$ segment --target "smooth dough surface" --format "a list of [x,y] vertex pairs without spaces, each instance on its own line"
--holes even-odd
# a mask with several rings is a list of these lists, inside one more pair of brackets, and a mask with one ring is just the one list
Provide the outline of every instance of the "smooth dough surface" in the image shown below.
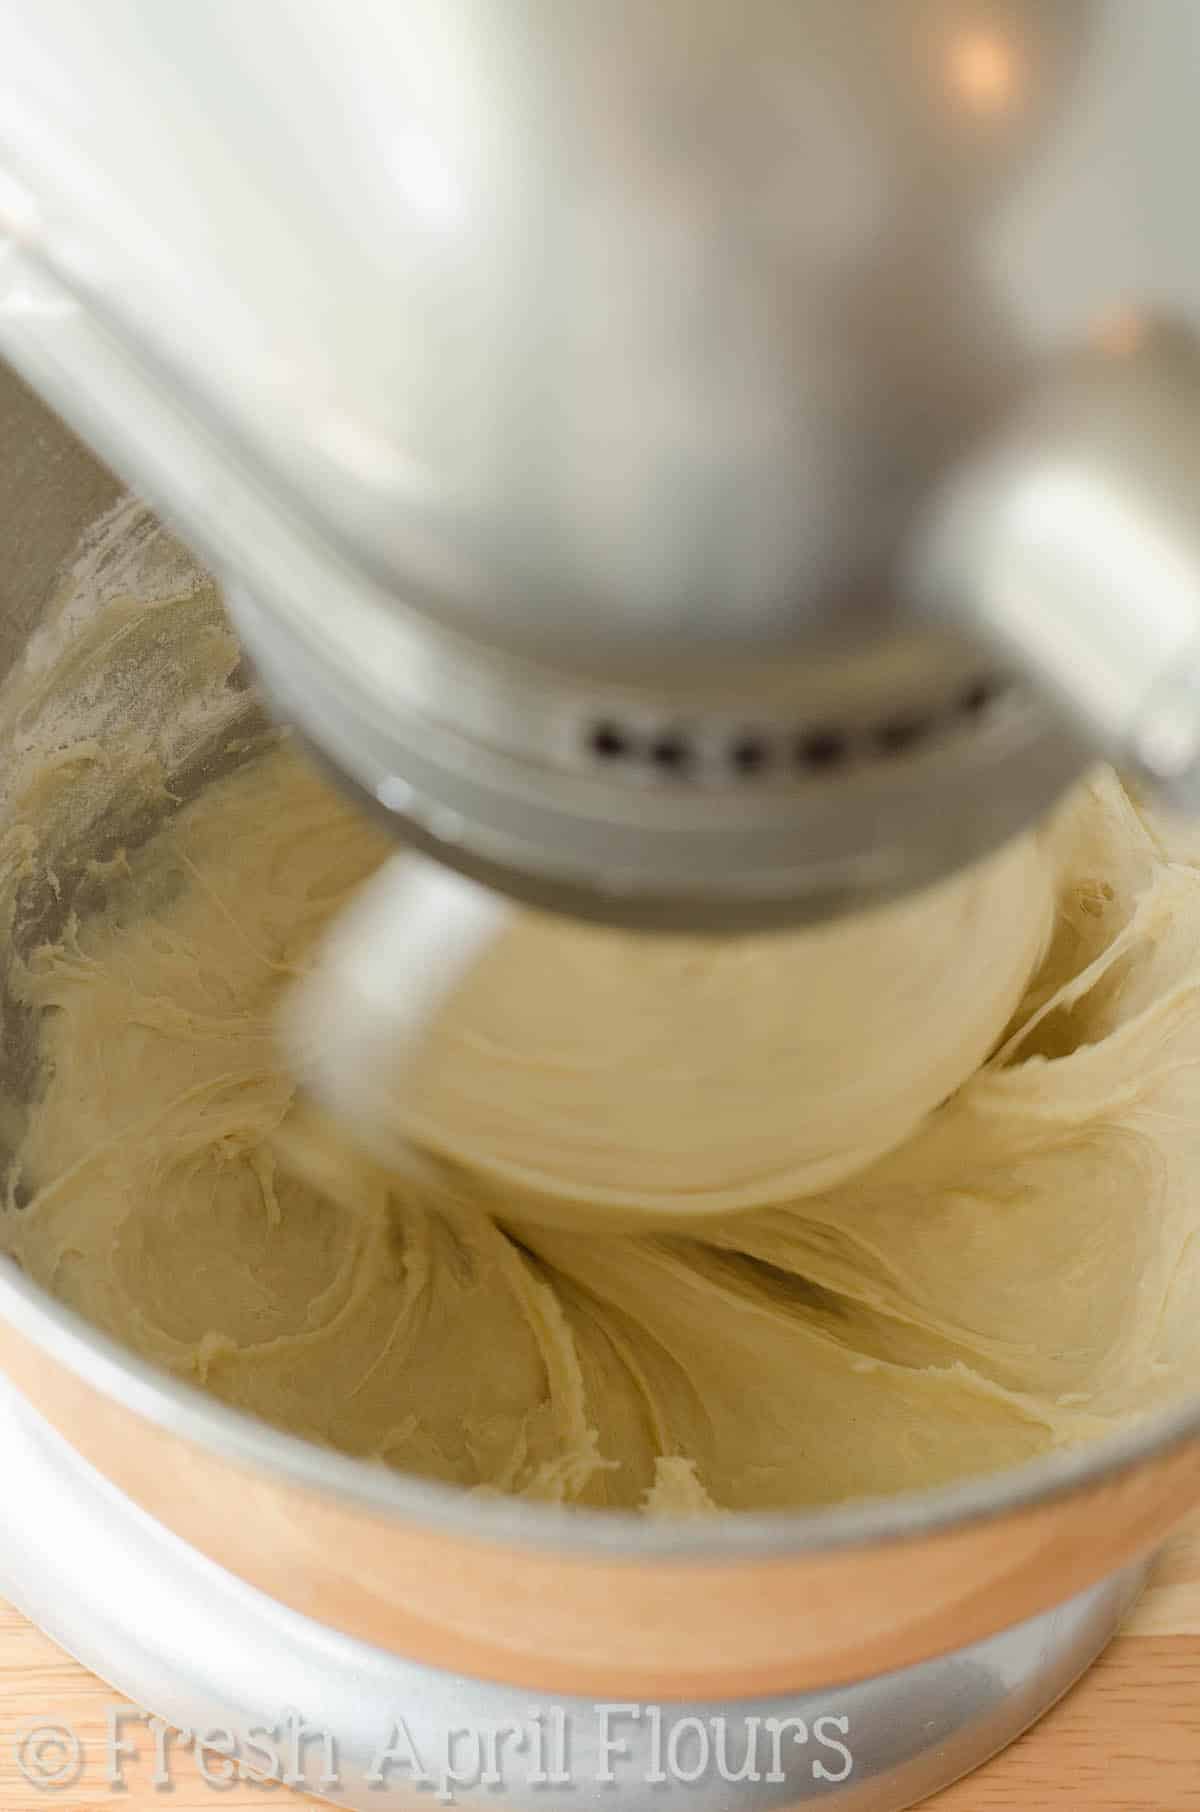
[[[474,1490],[665,1513],[808,1505],[935,1484],[1085,1440],[1196,1386],[1200,1365],[1200,871],[1191,848],[1139,811],[1113,776],[1100,773],[1065,806],[1037,845],[1017,845],[961,886],[931,896],[825,947],[825,965],[788,939],[649,975],[610,937],[521,924],[452,1033],[471,1062],[442,1070],[443,1153],[409,1175],[390,1175],[350,1148],[299,1103],[275,1036],[280,994],[306,966],[331,915],[388,851],[385,841],[282,746],[211,782],[148,843],[105,856],[91,913],[67,916],[9,982],[36,1019],[40,1086],[19,1130],[0,1242],[32,1276],[107,1332],[227,1401],[317,1441]],[[756,1137],[739,1140],[728,1096],[706,1079],[698,1043],[732,1003],[767,993],[767,1021],[732,1025],[735,1061],[794,1098],[804,1191],[690,1226],[589,1233],[545,1224],[546,1178],[581,1159],[578,1099],[629,1062],[649,1071],[638,1147],[599,1127],[589,1181],[661,1195],[688,1161],[691,1191],[731,1152],[730,1186],[754,1190]],[[680,1073],[653,1068],[666,993],[696,1016]],[[863,1010],[862,1067],[825,1011],[850,987]],[[9,875],[36,859],[15,818],[0,849]],[[533,1184],[519,1175],[541,1126],[551,1155]],[[144,750],[108,784],[128,789],[154,766]],[[854,1173],[827,1181],[820,1165],[851,1151]],[[235,658],[212,626],[211,655],[223,674]],[[588,1039],[567,1011],[571,990],[587,1010]],[[518,1053],[542,1058],[524,1095]],[[595,1058],[582,1084],[563,1054]],[[457,1114],[467,1162],[448,1158]],[[77,775],[111,758],[76,750]],[[505,1077],[497,1098],[484,1086],[495,1062]],[[1049,939],[1040,886],[1054,893]],[[956,965],[951,931],[971,954]]]
[[524,912],[493,941],[438,1010],[412,1058],[390,1075],[384,1039],[372,1088],[379,1115],[421,1146],[464,1164],[502,1205],[517,1191],[521,1217],[588,1231],[683,1226],[812,1194],[855,1174],[898,1144],[988,1056],[1008,1023],[1045,948],[1052,914],[1049,866],[1041,841],[1029,836],[933,889],[863,915],[795,932],[722,939],[623,933]]

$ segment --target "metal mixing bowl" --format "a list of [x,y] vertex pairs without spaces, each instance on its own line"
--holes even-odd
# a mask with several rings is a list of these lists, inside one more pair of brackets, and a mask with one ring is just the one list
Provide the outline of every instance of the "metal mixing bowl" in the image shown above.
[[[1059,1604],[1147,1553],[1200,1498],[1200,1395],[1102,1443],[948,1489],[812,1512],[655,1523],[625,1513],[579,1512],[469,1495],[311,1446],[230,1409],[129,1355],[0,1262],[0,1366],[31,1405],[110,1481],[187,1543],[282,1604],[363,1642],[462,1677],[544,1691],[628,1698],[729,1700],[853,1682],[962,1648]],[[13,377],[0,371],[0,669],[7,671],[43,619],[59,573],[88,525],[119,497],[119,487]],[[9,1090],[19,1087],[20,1038],[7,1054]]]

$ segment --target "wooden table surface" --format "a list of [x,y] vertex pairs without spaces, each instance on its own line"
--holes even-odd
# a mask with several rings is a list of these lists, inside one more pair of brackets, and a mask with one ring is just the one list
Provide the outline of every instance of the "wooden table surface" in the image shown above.
[[[1200,1521],[1197,1517],[1172,1541],[1125,1629],[1081,1683],[1033,1729],[988,1766],[925,1804],[943,1812],[1200,1812]],[[138,1749],[125,1766],[126,1791],[115,1793],[106,1780],[106,1712],[119,1696],[71,1660],[10,1607],[0,1601],[0,1812],[28,1812],[45,1804],[69,1812],[96,1812],[115,1801],[132,1812],[200,1812],[261,1812],[272,1803],[267,1784],[236,1782],[220,1793],[204,1780],[190,1751],[182,1750],[173,1758],[171,1791],[166,1797],[152,1785],[152,1738],[135,1727],[121,1734]],[[30,1730],[69,1725],[80,1745],[78,1778],[36,1789],[20,1765],[21,1739]],[[274,1786],[282,1806],[286,1790]]]

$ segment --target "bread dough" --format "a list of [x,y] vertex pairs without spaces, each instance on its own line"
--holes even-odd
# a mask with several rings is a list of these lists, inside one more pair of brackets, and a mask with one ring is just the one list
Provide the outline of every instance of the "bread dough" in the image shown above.
[[[789,1201],[850,1177],[899,1144],[995,1048],[1046,945],[1053,903],[1042,841],[1030,836],[928,892],[854,918],[794,932],[732,938],[639,936],[524,912],[492,942],[436,1014],[412,1056],[389,1073],[385,1039],[373,1065],[371,1097],[386,1129],[468,1166],[503,1215],[516,1189],[523,1219],[596,1230],[678,1225]],[[323,987],[312,1035],[321,1038],[330,1001]]]
[[[1094,1437],[1192,1388],[1200,1374],[1200,869],[1187,844],[1137,808],[1110,773],[1093,777],[1040,839],[877,922],[826,934],[827,972],[801,939],[676,958],[662,972],[611,935],[522,924],[453,1034],[462,1060],[438,1109],[465,1128],[461,1149],[397,1177],[355,1152],[299,1102],[275,1038],[280,993],[311,961],[322,927],[391,846],[283,746],[210,783],[151,840],[93,863],[91,911],[65,920],[9,977],[12,997],[34,1014],[39,1087],[19,1125],[0,1242],[36,1280],[116,1339],[228,1402],[319,1442],[473,1490],[673,1514],[810,1505],[937,1484]],[[757,964],[770,978],[766,1018],[733,1026],[734,1067],[794,1096],[806,1192],[686,1227],[584,1233],[546,1224],[547,1179],[566,1169],[606,1188],[702,1194],[714,1152],[747,1201],[785,1149],[761,1162],[757,1127],[742,1138],[699,1040],[745,996]],[[163,784],[162,754],[142,745],[61,749],[9,806],[0,867],[11,922],[20,912],[15,877],[46,866],[49,832],[90,775],[111,802]],[[574,1104],[629,1064],[646,1080],[640,1113],[586,1151]],[[687,1020],[686,1069],[667,1068],[656,1017],[668,996]],[[553,1065],[580,1028],[567,1012],[567,977],[587,1015],[585,1076]],[[823,1029],[847,988],[861,1013],[861,1070],[838,1021]],[[1037,876],[1053,884],[1053,934],[1035,975],[1021,986],[1044,936]],[[219,690],[237,658],[211,622],[207,655]],[[521,1178],[536,1135],[549,1155],[534,1187]],[[955,968],[947,932],[957,925],[973,955]],[[977,935],[985,898],[997,962]],[[526,1096],[520,1054],[543,1059]],[[519,1006],[521,1019],[501,1024],[498,1000]],[[504,1085],[485,1109],[492,1064]],[[884,960],[892,928],[905,960]],[[653,1011],[634,1013],[647,982]]]

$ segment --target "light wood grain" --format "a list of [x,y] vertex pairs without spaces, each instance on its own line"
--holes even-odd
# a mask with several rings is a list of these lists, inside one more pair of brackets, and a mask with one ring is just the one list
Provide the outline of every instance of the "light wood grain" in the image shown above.
[[[1200,1517],[1173,1539],[1125,1630],[1082,1682],[1036,1727],[987,1767],[927,1803],[940,1812],[1200,1812]],[[172,1791],[166,1797],[153,1787],[153,1739],[148,1729],[126,1729],[122,1737],[138,1751],[125,1765],[126,1792],[115,1794],[106,1777],[106,1711],[119,1700],[111,1688],[72,1662],[13,1610],[0,1601],[0,1812],[29,1812],[42,1805],[66,1812],[97,1812],[115,1801],[131,1812],[162,1812],[262,1812],[264,1805],[308,1803],[282,1789],[239,1783],[219,1793],[203,1779],[190,1749],[171,1749]],[[17,1745],[23,1731],[48,1724],[71,1726],[80,1740],[83,1764],[78,1779],[56,1790],[35,1792],[17,1764]]]
[[927,1803],[934,1812],[1191,1812],[1200,1808],[1200,1518],[1193,1518],[1164,1550],[1144,1594],[1116,1640],[1085,1677],[1043,1720],[989,1765]]

